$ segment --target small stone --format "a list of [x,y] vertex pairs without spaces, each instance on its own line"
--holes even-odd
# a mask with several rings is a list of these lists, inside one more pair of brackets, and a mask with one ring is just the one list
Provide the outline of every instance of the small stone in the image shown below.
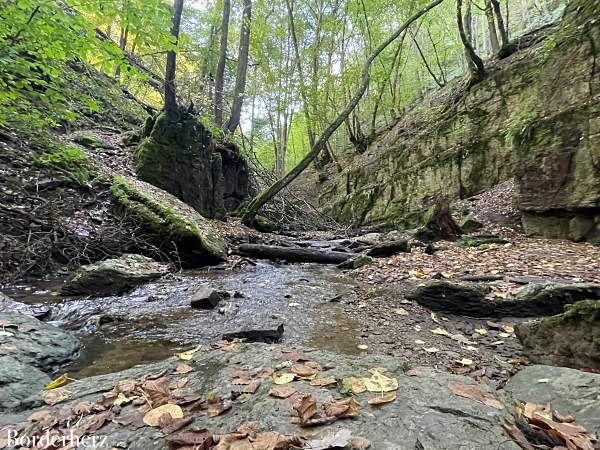
[[223,300],[223,296],[220,292],[210,288],[208,286],[204,286],[194,293],[191,299],[191,305],[193,308],[204,309],[212,309],[216,307],[221,300]]
[[357,344],[357,348],[360,350],[364,350],[363,351],[368,349],[368,345],[363,344],[359,344],[358,346]]

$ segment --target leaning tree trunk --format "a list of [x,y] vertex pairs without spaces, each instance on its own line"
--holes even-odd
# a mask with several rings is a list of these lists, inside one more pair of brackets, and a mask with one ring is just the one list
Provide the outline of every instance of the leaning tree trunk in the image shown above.
[[[165,109],[169,111],[177,111],[177,103],[175,82],[176,66],[176,50],[169,50],[167,54],[167,60],[165,76],[165,84],[164,88],[165,94]],[[182,14],[184,0],[174,0],[174,13],[172,21],[171,35],[175,38],[175,45],[178,45],[181,18]]]
[[411,17],[385,41],[371,53],[364,64],[362,72],[361,82],[356,90],[354,95],[346,107],[338,116],[322,133],[315,144],[306,156],[289,172],[282,178],[263,191],[246,206],[243,212],[242,221],[247,224],[252,225],[258,210],[301,174],[320,153],[324,149],[329,138],[350,115],[356,107],[364,94],[368,86],[370,78],[370,68],[374,60],[393,42],[401,35],[406,28],[432,9],[443,2],[445,0],[434,0],[434,1]]
[[230,0],[224,0],[223,5],[222,23],[221,27],[220,46],[219,59],[215,76],[214,113],[215,125],[222,128],[223,120],[223,101],[224,75],[227,55],[228,33],[230,10]]
[[245,89],[250,39],[251,16],[252,8],[252,0],[244,0],[244,4],[241,29],[240,44],[237,65],[236,83],[233,95],[233,101],[231,115],[226,128],[232,134],[237,128],[240,121]]
[[475,51],[465,32],[462,11],[462,0],[457,0],[457,24],[460,37],[465,49],[470,69],[472,75],[470,83],[472,85],[484,78],[485,74],[485,68],[482,60]]

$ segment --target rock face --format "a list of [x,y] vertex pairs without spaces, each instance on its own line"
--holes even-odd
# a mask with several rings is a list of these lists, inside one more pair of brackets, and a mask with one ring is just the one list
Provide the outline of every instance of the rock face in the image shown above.
[[0,411],[9,409],[13,411],[39,405],[41,401],[41,392],[43,388],[50,380],[50,375],[60,368],[73,362],[79,353],[80,347],[79,341],[69,333],[33,318],[19,313],[0,313],[0,322],[5,323],[4,330],[12,335],[0,336]]
[[81,267],[66,280],[61,293],[68,295],[85,295],[102,296],[117,295],[128,291],[140,284],[161,277],[169,272],[168,265],[157,262],[145,256],[133,254],[125,254],[118,258],[109,259]]
[[516,334],[523,345],[524,352],[529,359],[536,363],[564,366],[575,368],[600,369],[600,302],[589,300],[575,303],[566,307],[564,313],[537,321],[524,323],[516,327]]
[[135,179],[118,176],[114,176],[111,191],[119,210],[126,218],[134,220],[154,236],[158,245],[167,243],[171,245],[170,252],[175,244],[179,260],[185,267],[196,267],[221,262],[225,256],[225,246],[223,238],[215,225],[195,210],[172,195],[150,184]]
[[[322,352],[310,352],[310,358],[321,364],[335,367],[322,373],[333,377],[369,377],[368,369],[379,366],[387,369],[386,376],[398,378],[397,400],[380,407],[368,405],[367,400],[379,394],[365,392],[355,397],[361,406],[356,418],[337,422],[329,426],[313,428],[317,437],[328,435],[342,428],[349,428],[354,436],[362,436],[370,441],[372,450],[407,449],[442,450],[460,448],[518,450],[518,446],[507,437],[500,425],[506,410],[496,409],[473,400],[454,395],[448,388],[448,381],[473,384],[472,379],[429,369],[419,370],[417,376],[408,376],[403,372],[401,359],[385,356],[358,358]],[[189,380],[183,391],[200,395],[204,398],[210,391],[219,396],[242,390],[240,386],[232,383],[235,370],[246,369],[272,368],[284,361],[281,352],[286,346],[259,344],[243,344],[240,353],[214,351],[207,354],[196,353],[188,363],[195,369],[184,376]],[[263,429],[297,436],[304,430],[290,420],[295,413],[287,401],[269,396],[268,391],[275,385],[269,376],[261,384],[257,391],[244,402],[234,400],[231,411],[213,418],[200,411],[193,412],[184,407],[186,417],[194,417],[193,427],[206,428],[213,433],[231,432],[247,421],[258,421]],[[95,434],[108,437],[104,448],[114,447],[117,442],[126,443],[129,450],[155,450],[168,448],[163,434],[156,428],[138,425],[142,416],[137,407],[130,404],[122,407],[117,420],[121,425],[110,421]],[[92,377],[67,386],[72,393],[68,403],[73,405],[81,401],[99,401],[102,392],[112,389],[120,380],[137,379],[150,374],[167,373],[171,381],[183,377],[173,373],[179,362],[174,358],[161,363],[132,369],[121,373]],[[340,396],[334,384],[328,389],[310,385],[308,381],[296,381],[289,385],[301,392],[313,394],[319,404]],[[19,422],[32,412],[28,411],[18,416],[0,417],[0,424]],[[62,403],[50,409],[57,409],[66,405]]]
[[540,365],[533,365],[522,370],[509,380],[504,389],[508,393],[516,399],[543,404],[551,403],[552,407],[564,415],[573,415],[577,423],[582,425],[590,432],[600,435],[600,416],[597,411],[600,403],[600,374],[594,374],[572,369]]
[[407,240],[397,240],[393,241],[389,241],[383,242],[374,246],[374,247],[367,251],[366,255],[373,257],[387,257],[403,252],[408,254],[411,250],[411,246]]
[[141,141],[135,151],[136,172],[139,178],[172,194],[208,218],[222,218],[227,210],[235,209],[248,194],[248,168],[246,162],[233,145],[216,149],[210,132],[190,114],[182,112],[167,112],[163,111],[152,121],[145,126]]
[[572,0],[568,6],[558,30],[544,41],[533,39],[533,45],[510,56],[491,71],[488,77],[458,97],[450,92],[456,89],[455,84],[442,89],[415,106],[394,126],[380,134],[364,153],[344,154],[344,169],[339,175],[331,164],[321,189],[321,207],[339,222],[392,227],[411,227],[421,225],[426,210],[439,198],[456,199],[465,198],[488,190],[500,183],[516,177],[517,204],[523,213],[523,224],[529,233],[562,238],[600,240],[600,120],[600,68],[595,62],[600,51],[600,22],[596,20],[598,3],[594,0]]

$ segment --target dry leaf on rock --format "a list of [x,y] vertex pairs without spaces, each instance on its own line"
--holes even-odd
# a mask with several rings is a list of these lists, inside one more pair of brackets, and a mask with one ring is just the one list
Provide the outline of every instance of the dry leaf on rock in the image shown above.
[[396,398],[396,394],[393,392],[386,394],[375,397],[369,400],[368,403],[372,405],[379,405],[387,403],[392,402],[397,399]]
[[257,391],[261,384],[261,381],[254,381],[249,384],[244,386],[241,391],[242,393],[253,394]]
[[63,387],[57,388],[47,391],[42,394],[43,399],[45,403],[52,406],[64,400],[68,399],[71,393],[70,391]]
[[362,382],[363,382],[367,390],[371,392],[386,392],[393,391],[398,389],[398,383],[397,379],[388,377],[382,374],[378,369],[372,369],[368,371],[372,374],[370,378],[362,378]]
[[163,434],[168,435],[180,430],[185,427],[189,425],[194,421],[194,417],[181,418],[175,419],[169,414],[163,414],[159,419],[159,426]]
[[155,380],[150,380],[143,383],[141,388],[150,403],[152,408],[156,408],[157,407],[168,403],[171,395],[168,378],[162,377]]
[[477,385],[465,384],[456,382],[448,381],[448,388],[456,395],[474,400],[497,409],[504,409],[503,405],[497,400],[493,398],[483,390]]
[[144,424],[150,426],[155,427],[159,426],[161,415],[168,414],[173,419],[178,419],[183,418],[183,412],[180,406],[173,404],[165,404],[149,411],[145,414],[143,420]]
[[214,444],[213,435],[205,429],[201,429],[199,430],[186,430],[166,437],[169,448],[174,450],[181,449],[207,450],[213,448]]
[[192,371],[193,371],[193,367],[187,364],[182,362],[177,365],[176,372],[179,374],[186,374]]
[[344,448],[348,447],[352,440],[352,434],[351,430],[346,429],[342,429],[335,433],[324,437],[320,439],[310,440],[305,443],[304,449],[309,450],[326,450],[340,448]]
[[296,391],[297,390],[290,386],[273,386],[269,391],[269,395],[278,398],[287,398],[293,395]]
[[336,379],[333,377],[329,377],[327,378],[317,378],[310,381],[309,384],[313,386],[318,386],[323,387],[331,385],[336,383]]
[[300,423],[304,423],[316,416],[317,412],[317,408],[316,401],[312,395],[308,394],[302,394],[296,401],[293,406],[293,409],[297,412]]
[[226,412],[231,409],[232,405],[231,401],[227,400],[222,400],[215,403],[209,404],[207,410],[207,415],[210,417],[215,417],[220,415]]
[[282,351],[282,355],[284,359],[296,362],[305,361],[309,361],[309,358],[304,355],[300,349],[292,348],[291,349]]
[[175,356],[179,359],[184,361],[188,361],[192,359],[194,354],[202,349],[202,345],[200,345],[195,348],[191,350],[179,353],[176,353]]
[[353,437],[351,440],[350,447],[354,450],[366,450],[371,447],[371,444],[369,440],[363,437],[358,436],[360,437]]
[[318,372],[318,370],[311,366],[307,364],[295,364],[291,366],[291,371],[299,377],[302,378],[307,378],[314,377]]
[[286,384],[292,382],[295,378],[295,374],[286,372],[277,372],[272,375],[272,376],[274,383],[279,385]]
[[342,418],[346,418],[355,417],[358,413],[359,405],[354,398],[350,398],[345,400],[339,401],[333,401],[328,403],[324,405],[324,409],[326,416],[331,417]]

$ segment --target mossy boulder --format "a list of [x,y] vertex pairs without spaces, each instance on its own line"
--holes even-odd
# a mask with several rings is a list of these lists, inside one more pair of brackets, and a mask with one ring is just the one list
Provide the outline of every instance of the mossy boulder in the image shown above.
[[95,178],[101,175],[101,170],[94,162],[90,160],[85,150],[79,146],[70,144],[54,143],[46,150],[37,153],[33,155],[33,161],[37,166],[49,168],[57,172],[63,177],[71,181],[81,184],[87,184]]
[[68,136],[69,140],[84,147],[89,148],[109,148],[112,146],[97,134],[91,131],[87,130],[80,130],[72,133]]
[[585,300],[566,306],[564,313],[543,319],[518,325],[515,330],[518,338],[523,344],[524,352],[533,362],[538,363],[588,369],[600,369],[600,300]]
[[225,243],[216,226],[195,210],[172,195],[148,183],[131,178],[114,175],[111,191],[119,210],[127,217],[136,221],[144,228],[148,229],[160,242],[171,242],[176,246],[179,259],[185,267],[195,267],[217,263],[223,260],[225,256]]
[[[207,218],[221,218],[225,215],[227,208],[234,209],[248,193],[247,164],[238,151],[235,158],[230,154],[237,149],[232,146],[218,150],[210,132],[193,116],[183,111],[162,111],[157,117],[146,122],[141,133],[141,139],[135,151],[135,170],[139,178],[172,194],[193,208]],[[237,202],[225,201],[232,196],[239,197]],[[138,136],[128,136],[133,142]]]

